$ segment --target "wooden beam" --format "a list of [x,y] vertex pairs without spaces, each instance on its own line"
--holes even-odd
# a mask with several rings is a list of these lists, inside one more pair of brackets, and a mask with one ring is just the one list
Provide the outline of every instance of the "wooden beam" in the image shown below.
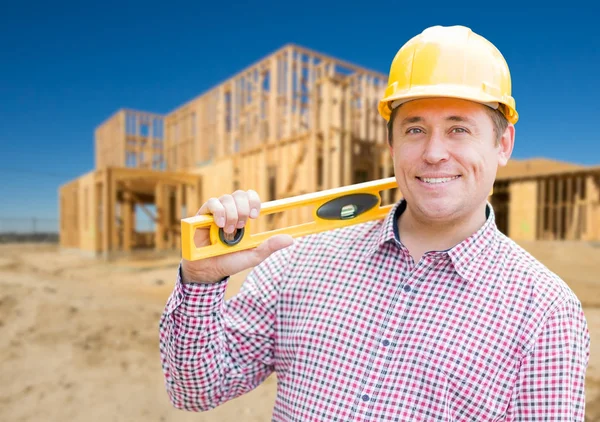
[[586,176],[585,197],[585,235],[583,240],[589,241],[598,240],[600,236],[597,232],[598,222],[597,220],[598,216],[597,209],[600,198],[600,187],[597,181],[597,176],[591,174]]
[[331,128],[332,114],[331,100],[332,96],[332,83],[328,75],[325,75],[323,80],[322,91],[323,92],[321,121],[322,123],[321,129],[323,134],[323,184],[322,189],[328,189],[332,188],[332,182],[330,160],[330,154],[332,146],[332,132]]
[[557,186],[556,215],[556,240],[562,240],[563,238],[562,232],[563,226],[563,222],[564,206],[563,194],[564,178],[560,177],[556,179]]
[[134,211],[135,207],[133,198],[129,192],[125,192],[125,198],[122,204],[123,210],[123,250],[128,252],[132,250],[135,230],[135,218]]
[[308,77],[306,83],[306,87],[309,110],[307,113],[309,136],[307,154],[307,188],[311,192],[317,191],[318,187],[317,181],[318,167],[317,133],[318,119],[318,105],[319,101],[318,88],[316,81],[316,73],[314,63],[314,59],[308,56]]
[[105,168],[103,174],[102,197],[102,213],[103,217],[102,226],[102,252],[106,255],[110,253],[112,248],[112,235],[114,215],[114,206],[112,186],[112,176],[110,168]]
[[537,209],[538,213],[536,235],[536,239],[540,240],[544,240],[545,228],[546,225],[545,212],[547,206],[546,199],[546,185],[547,183],[545,179],[538,180],[538,192]]
[[155,249],[160,250],[165,249],[165,237],[166,215],[165,209],[166,207],[166,201],[165,188],[164,183],[160,182],[155,186],[156,209],[155,240]]

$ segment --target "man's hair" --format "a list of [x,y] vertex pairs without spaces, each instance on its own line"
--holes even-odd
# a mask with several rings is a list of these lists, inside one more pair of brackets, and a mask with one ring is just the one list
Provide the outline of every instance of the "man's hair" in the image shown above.
[[[484,108],[491,119],[494,127],[495,139],[495,145],[498,146],[500,140],[506,129],[508,125],[508,121],[502,112],[500,107],[504,107],[501,104],[498,109],[493,109],[484,105]],[[388,142],[391,147],[393,138],[393,123],[395,119],[397,112],[401,106],[401,105],[392,110],[389,120],[387,124],[388,130]]]

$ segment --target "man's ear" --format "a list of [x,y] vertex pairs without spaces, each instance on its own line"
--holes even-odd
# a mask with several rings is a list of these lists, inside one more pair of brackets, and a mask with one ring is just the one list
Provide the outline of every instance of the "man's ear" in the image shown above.
[[515,128],[513,124],[509,123],[507,127],[499,141],[498,150],[498,160],[499,166],[505,166],[511,157],[514,146],[515,136]]

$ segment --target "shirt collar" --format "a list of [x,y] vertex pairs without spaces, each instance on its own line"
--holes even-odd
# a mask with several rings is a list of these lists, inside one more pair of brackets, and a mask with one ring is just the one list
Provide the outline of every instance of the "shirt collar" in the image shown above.
[[368,256],[372,256],[376,252],[386,243],[396,240],[400,245],[398,231],[396,222],[398,218],[406,208],[406,201],[403,199],[394,204],[383,221],[378,234],[372,244],[367,251]]
[[[497,234],[497,227],[495,221],[495,214],[491,204],[487,201],[486,206],[486,218],[485,222],[479,230],[459,243],[449,249],[441,251],[431,251],[426,254],[438,256],[447,256],[462,279],[467,282],[471,280],[479,263],[477,257],[496,240]],[[391,242],[395,242],[399,248],[406,249],[399,237],[398,228],[396,223],[401,214],[406,210],[406,199],[400,199],[391,209],[383,221],[378,235],[373,243],[366,252],[371,256],[375,253],[385,244]]]
[[481,262],[478,258],[482,253],[496,242],[498,233],[495,221],[495,214],[491,204],[487,201],[486,208],[486,221],[479,230],[447,251],[456,271],[457,271],[464,281],[468,282],[472,280],[481,264]]

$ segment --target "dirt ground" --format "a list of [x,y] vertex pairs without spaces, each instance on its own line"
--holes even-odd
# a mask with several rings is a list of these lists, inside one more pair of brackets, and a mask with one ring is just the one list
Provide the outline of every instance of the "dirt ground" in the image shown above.
[[[158,320],[173,285],[178,258],[173,256],[160,259],[140,256],[135,261],[125,260],[110,263],[83,256],[77,251],[60,251],[57,246],[46,244],[4,244],[0,249],[0,421],[86,421],[269,421],[275,395],[276,382],[273,376],[250,393],[203,414],[189,413],[172,408],[164,389],[158,350]],[[584,303],[592,338],[592,352],[587,381],[587,421],[600,421],[600,350],[596,345],[600,344],[600,244],[539,242],[522,245],[565,279]],[[226,296],[230,296],[238,290],[244,275],[240,274],[230,284]]]

